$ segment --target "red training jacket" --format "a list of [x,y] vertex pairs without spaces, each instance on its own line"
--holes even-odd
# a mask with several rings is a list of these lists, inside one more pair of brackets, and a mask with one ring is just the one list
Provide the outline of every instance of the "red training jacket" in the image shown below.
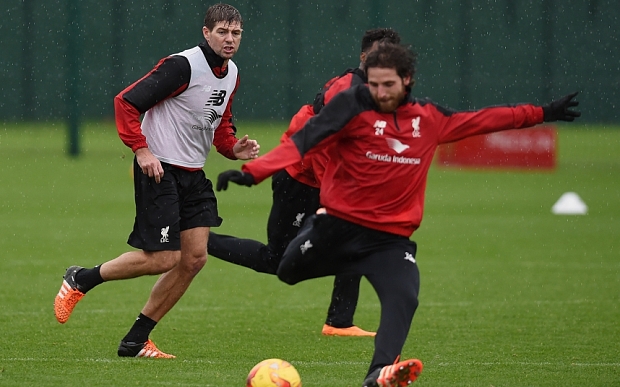
[[359,85],[338,94],[315,116],[308,120],[303,128],[265,155],[243,165],[242,170],[252,175],[257,184],[284,167],[300,161],[312,148],[329,148],[329,158],[320,187],[321,202],[329,214],[369,228],[408,237],[418,228],[422,220],[425,190],[428,172],[436,149],[439,144],[451,142],[475,135],[510,129],[529,127],[543,122],[543,112],[541,107],[528,104],[484,108],[480,110],[459,112],[441,107],[426,99],[415,99],[408,94],[405,101],[392,113],[379,113],[367,85]]

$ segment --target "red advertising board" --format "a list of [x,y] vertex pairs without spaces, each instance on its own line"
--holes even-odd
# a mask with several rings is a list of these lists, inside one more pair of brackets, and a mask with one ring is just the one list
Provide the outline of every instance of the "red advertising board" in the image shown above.
[[553,169],[556,164],[556,150],[557,136],[555,126],[545,125],[527,129],[517,129],[476,136],[464,139],[454,143],[441,145],[437,152],[437,163],[442,166],[472,167],[485,168],[513,168],[536,169]]

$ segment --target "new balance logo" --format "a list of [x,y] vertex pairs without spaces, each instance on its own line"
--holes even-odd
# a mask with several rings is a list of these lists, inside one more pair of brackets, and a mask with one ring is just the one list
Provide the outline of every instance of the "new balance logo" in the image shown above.
[[382,135],[384,134],[384,130],[387,125],[386,121],[381,120],[377,120],[373,126],[373,127],[375,130],[375,135]]
[[206,108],[203,109],[204,113],[204,119],[208,122],[208,126],[212,126],[215,121],[222,117],[218,112],[211,108],[204,107]]
[[306,240],[300,247],[301,253],[304,254],[306,253],[308,249],[312,248],[313,246],[309,240]]
[[205,105],[208,106],[221,106],[224,102],[224,101],[226,94],[226,90],[214,90],[210,97],[208,101]]
[[405,252],[405,256],[404,259],[409,261],[413,263],[416,263],[415,257],[410,253],[409,252]]
[[296,220],[294,221],[292,225],[296,227],[301,227],[301,224],[305,215],[305,213],[298,213],[296,216]]
[[169,242],[169,238],[168,234],[169,230],[169,226],[166,227],[161,229],[161,234],[162,236],[160,240],[160,243],[167,243]]

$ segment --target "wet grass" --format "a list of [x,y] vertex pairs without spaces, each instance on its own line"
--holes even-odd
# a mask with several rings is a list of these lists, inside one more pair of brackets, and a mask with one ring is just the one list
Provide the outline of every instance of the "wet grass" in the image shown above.
[[[257,361],[274,356],[288,360],[301,372],[304,386],[360,386],[374,348],[371,338],[328,338],[320,335],[331,291],[331,278],[310,281],[290,287],[269,276],[211,259],[179,304],[157,327],[151,336],[163,350],[179,356],[173,361],[117,359],[115,349],[144,303],[156,278],[150,277],[104,284],[86,296],[66,325],[56,323],[51,307],[65,268],[72,263],[91,267],[128,250],[125,242],[133,222],[133,194],[130,176],[131,152],[119,141],[111,123],[86,124],[80,138],[82,151],[78,157],[67,157],[64,126],[57,124],[0,124],[0,306],[0,386],[132,385],[181,386],[243,386],[247,372]],[[425,219],[413,238],[417,242],[422,284],[420,304],[402,356],[420,358],[426,367],[416,386],[619,386],[620,374],[620,178],[620,130],[606,126],[561,126],[557,167],[553,172],[432,168],[428,183]],[[266,220],[270,205],[270,187],[267,182],[252,188],[234,187],[218,195],[223,223],[221,232],[264,240]],[[355,322],[365,329],[377,329],[379,306],[371,287],[364,281]],[[276,144],[285,124],[238,123],[239,132],[259,139],[265,152]],[[560,216],[551,214],[551,207],[563,192],[576,191],[590,208],[586,216]],[[212,179],[222,170],[240,166],[213,152],[205,169]]]

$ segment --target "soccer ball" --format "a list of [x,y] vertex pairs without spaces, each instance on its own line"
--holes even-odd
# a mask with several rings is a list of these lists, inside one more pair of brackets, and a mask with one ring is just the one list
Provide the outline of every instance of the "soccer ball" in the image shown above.
[[254,366],[248,375],[246,383],[246,387],[302,387],[300,376],[296,369],[288,362],[280,359],[267,359]]

